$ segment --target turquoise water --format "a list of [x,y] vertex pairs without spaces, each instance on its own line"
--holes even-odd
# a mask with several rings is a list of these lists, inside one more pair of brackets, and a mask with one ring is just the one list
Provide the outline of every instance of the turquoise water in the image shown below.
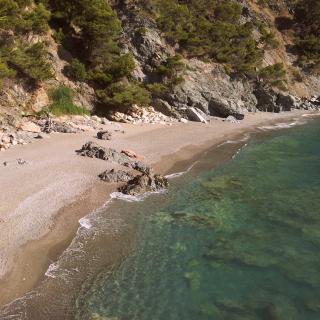
[[102,270],[78,298],[77,319],[148,320],[187,320],[254,319],[269,320],[320,319],[320,125],[319,121],[312,121],[308,125],[268,134],[263,137],[255,138],[233,159],[218,168],[210,168],[209,154],[204,170],[186,176],[173,186],[170,197],[163,200],[162,206],[150,199],[141,204],[132,204],[132,212],[139,211],[135,247],[131,253],[115,271]]
[[81,221],[82,226],[66,251],[51,266],[38,286],[0,311],[0,320],[320,320],[320,120],[310,120],[308,124],[287,129],[264,132],[253,136],[245,146],[243,142],[225,144],[203,156],[190,172],[171,181],[169,192],[150,196],[140,202],[112,201],[106,208],[93,213]]

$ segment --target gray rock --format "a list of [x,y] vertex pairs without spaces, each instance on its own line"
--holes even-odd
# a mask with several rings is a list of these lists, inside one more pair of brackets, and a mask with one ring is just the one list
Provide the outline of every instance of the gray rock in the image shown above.
[[60,122],[52,120],[53,119],[49,119],[45,121],[43,126],[42,128],[42,132],[47,133],[55,132],[64,133],[76,133],[77,131],[76,129],[71,127],[71,126],[64,122]]
[[92,158],[96,158],[107,161],[112,161],[124,166],[138,171],[142,173],[150,175],[152,172],[152,168],[147,165],[143,162],[138,160],[134,160],[126,155],[113,149],[109,148],[105,148],[93,142],[89,142],[82,146],[81,150],[76,151],[79,155]]
[[156,175],[152,176],[144,174],[136,177],[130,181],[129,180],[128,184],[120,188],[119,187],[119,191],[125,194],[135,196],[143,194],[149,192],[157,192],[168,188],[169,182],[168,184],[168,179],[160,175]]
[[100,174],[99,177],[102,181],[113,183],[126,182],[127,182],[133,179],[134,177],[135,176],[131,173],[123,170],[117,170],[111,169],[113,170],[108,170]]
[[181,118],[181,114],[172,106],[166,101],[165,101],[161,99],[156,99],[154,102],[154,104],[155,110],[160,112],[169,117],[174,117],[172,118],[180,119]]
[[227,117],[231,116],[237,119],[238,120],[243,120],[244,118],[244,109],[240,104],[242,103],[237,103],[233,101],[229,101],[225,99],[221,98],[212,98],[210,101],[209,106],[209,110],[211,115],[216,116],[227,118]]
[[232,123],[237,124],[241,122],[235,118],[236,117],[230,116],[228,117],[223,121]]
[[267,89],[262,87],[260,87],[253,91],[255,92],[254,93],[258,102],[257,106],[258,110],[266,112],[273,112],[278,113],[282,110],[280,108],[277,104],[277,94],[272,90]]
[[113,134],[108,131],[99,131],[97,134],[97,138],[101,140],[111,140],[112,135]]
[[206,116],[202,111],[196,108],[190,107],[192,108],[187,108],[186,110],[188,117],[191,121],[201,122],[203,123],[207,123]]
[[295,108],[296,100],[293,96],[289,95],[285,95],[285,94],[280,93],[279,92],[278,97],[276,102],[278,106],[279,106],[281,111],[291,111],[291,109]]

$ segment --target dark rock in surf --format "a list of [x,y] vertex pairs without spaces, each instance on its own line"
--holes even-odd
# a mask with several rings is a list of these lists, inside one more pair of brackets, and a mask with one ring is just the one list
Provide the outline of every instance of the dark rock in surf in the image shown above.
[[135,196],[143,194],[149,192],[155,192],[163,190],[168,188],[169,182],[168,184],[168,179],[160,175],[156,175],[152,176],[144,174],[133,178],[130,182],[129,180],[128,184],[123,187],[119,188],[119,191],[125,194]]

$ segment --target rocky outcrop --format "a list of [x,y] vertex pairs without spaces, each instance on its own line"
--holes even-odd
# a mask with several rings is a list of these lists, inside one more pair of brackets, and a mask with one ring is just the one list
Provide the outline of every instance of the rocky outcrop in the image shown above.
[[127,182],[131,181],[134,177],[135,176],[131,173],[123,170],[119,170],[111,169],[112,170],[107,170],[99,175],[99,178],[103,181],[111,183]]
[[237,119],[238,120],[242,120],[244,119],[245,109],[243,105],[241,100],[236,102],[237,101],[232,101],[220,98],[212,98],[209,103],[209,111],[211,115],[213,115],[225,118],[231,116]]
[[144,174],[136,177],[130,181],[129,181],[127,185],[124,186],[119,188],[119,191],[123,193],[128,195],[135,196],[143,194],[150,192],[158,192],[168,188],[169,183],[168,182],[167,178],[164,177],[160,175],[148,175]]
[[291,95],[282,93],[278,93],[271,89],[267,88],[260,87],[253,91],[258,101],[257,106],[258,110],[266,112],[273,112],[277,113],[282,112],[286,112],[290,111],[294,109],[300,109],[314,111],[320,109],[320,103],[317,102],[319,98],[315,97],[311,98],[311,99],[295,97]]
[[229,116],[233,116],[239,120],[244,118],[246,111],[256,111],[257,99],[252,93],[253,87],[247,80],[234,78],[226,74],[223,66],[213,63],[207,63],[194,59],[186,61],[188,69],[185,73],[183,83],[176,87],[173,93],[165,95],[156,101],[157,110],[164,111],[168,114],[179,113],[180,117],[186,118],[192,121],[196,121],[188,110],[192,107],[202,111],[207,116],[217,116],[225,118]]
[[113,121],[125,123],[140,124],[144,123],[159,124],[169,124],[178,120],[173,117],[167,115],[155,110],[152,106],[142,108],[135,105],[128,109],[126,113],[121,112],[117,111],[112,111],[108,114],[108,118]]
[[147,165],[143,162],[138,160],[134,160],[126,155],[113,149],[109,148],[105,148],[99,145],[94,142],[89,142],[83,145],[81,149],[76,151],[80,155],[86,157],[95,158],[107,161],[111,161],[132,169],[136,170],[144,174],[150,175],[152,172],[152,168]]
[[[249,111],[256,111],[257,100],[252,93],[252,87],[249,83],[242,79],[234,79],[227,75],[222,65],[211,63],[207,63],[194,59],[187,61],[188,69],[184,76],[185,81],[175,89],[175,93],[169,97],[168,102],[175,107],[178,111],[185,108],[196,107],[208,115],[227,117],[244,113],[237,110],[243,107]],[[217,104],[215,102],[219,100],[225,102]],[[221,106],[227,106],[224,108]]]
[[124,0],[118,2],[117,10],[122,24],[123,32],[120,40],[120,44],[124,52],[131,52],[135,60],[135,69],[133,76],[138,80],[147,83],[153,80],[153,70],[162,64],[169,56],[174,54],[174,50],[169,47],[160,32],[155,21],[147,15],[141,13],[139,8],[131,1]]

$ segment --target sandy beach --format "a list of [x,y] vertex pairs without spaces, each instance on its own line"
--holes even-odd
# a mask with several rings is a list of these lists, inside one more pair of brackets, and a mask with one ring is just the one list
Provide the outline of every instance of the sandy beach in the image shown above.
[[[0,305],[6,304],[34,287],[43,277],[50,263],[56,259],[69,244],[78,228],[80,219],[91,211],[104,205],[109,198],[110,193],[116,191],[117,185],[101,182],[97,175],[109,168],[118,168],[119,165],[95,159],[79,157],[75,151],[88,141],[94,141],[104,146],[113,148],[119,151],[129,149],[146,157],[145,161],[153,166],[158,173],[172,173],[180,166],[186,165],[205,150],[232,138],[254,130],[258,127],[276,122],[287,122],[301,117],[305,112],[297,111],[283,114],[263,113],[248,114],[243,122],[236,124],[213,120],[207,124],[191,122],[186,124],[176,123],[171,126],[165,125],[136,125],[112,123],[103,127],[114,132],[112,141],[97,141],[94,131],[80,134],[54,134],[48,139],[40,140],[28,145],[16,147],[0,154],[0,295]],[[27,163],[23,165],[17,164],[17,159],[24,159]],[[7,166],[2,165],[7,161]]]

